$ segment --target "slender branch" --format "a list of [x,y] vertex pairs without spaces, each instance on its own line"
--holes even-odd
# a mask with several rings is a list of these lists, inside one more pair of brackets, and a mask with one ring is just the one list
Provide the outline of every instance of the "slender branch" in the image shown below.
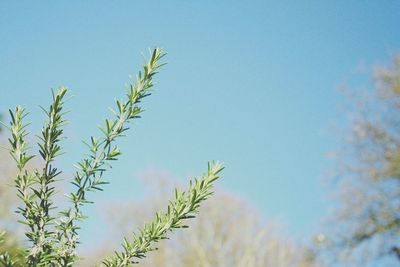
[[11,118],[9,129],[11,133],[11,137],[8,140],[11,146],[10,153],[17,165],[18,171],[17,176],[15,179],[15,184],[17,191],[17,196],[23,201],[24,205],[17,208],[17,214],[18,212],[26,219],[18,221],[28,226],[28,230],[25,234],[30,241],[34,243],[35,237],[37,217],[35,211],[38,208],[34,201],[36,195],[32,192],[33,186],[35,183],[35,176],[26,170],[26,165],[34,156],[28,154],[29,146],[25,139],[27,135],[26,128],[28,124],[22,122],[27,115],[24,108],[17,106],[14,112],[10,110],[9,111]]
[[208,163],[208,173],[198,180],[190,181],[189,189],[185,192],[175,191],[175,200],[168,205],[166,213],[156,213],[156,217],[151,223],[145,224],[144,228],[140,230],[138,235],[134,233],[131,241],[125,238],[122,246],[124,252],[115,252],[114,256],[102,262],[107,267],[124,267],[129,266],[135,263],[137,259],[144,258],[148,252],[155,250],[154,243],[167,238],[167,234],[177,228],[187,228],[184,224],[184,219],[194,218],[202,201],[206,200],[212,193],[213,182],[219,178],[218,174],[223,170],[222,165],[218,163],[212,164]]
[[60,262],[59,263],[63,266],[71,265],[76,259],[75,249],[78,243],[78,230],[77,221],[82,220],[84,216],[81,210],[81,206],[90,202],[85,195],[90,191],[102,190],[101,186],[107,183],[103,178],[103,174],[109,165],[110,161],[116,160],[121,153],[117,146],[113,145],[117,138],[123,136],[124,132],[129,129],[126,124],[131,122],[138,117],[144,111],[138,105],[144,97],[150,95],[149,89],[153,87],[152,78],[163,64],[159,62],[165,54],[161,48],[154,49],[148,62],[144,65],[135,82],[130,85],[126,100],[116,100],[117,110],[113,111],[116,119],[110,120],[105,120],[105,125],[101,130],[103,135],[99,138],[91,137],[90,141],[87,145],[89,148],[89,157],[82,160],[75,166],[78,168],[74,176],[74,181],[71,183],[75,186],[76,191],[68,196],[72,204],[72,207],[62,212],[62,218],[59,222],[57,228],[57,237],[61,244],[58,250]]
[[63,130],[62,128],[65,124],[63,109],[64,101],[67,91],[66,87],[61,87],[55,95],[53,92],[53,100],[48,111],[44,110],[48,118],[43,127],[38,145],[40,155],[44,161],[44,166],[41,172],[36,170],[35,174],[39,188],[33,190],[37,200],[35,203],[34,215],[35,219],[35,229],[33,237],[33,246],[28,256],[28,262],[29,266],[34,266],[41,265],[44,260],[51,261],[54,256],[52,243],[54,234],[49,228],[55,218],[50,214],[50,210],[55,208],[53,205],[52,197],[55,193],[55,189],[53,185],[57,176],[62,173],[51,164],[61,153],[61,148],[59,144],[62,139]]

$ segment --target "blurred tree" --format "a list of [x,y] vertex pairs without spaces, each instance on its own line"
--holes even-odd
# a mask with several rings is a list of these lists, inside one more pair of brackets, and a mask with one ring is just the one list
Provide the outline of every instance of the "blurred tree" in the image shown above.
[[346,266],[365,266],[370,263],[374,266],[380,262],[392,261],[400,265],[400,56],[396,56],[393,61],[392,65],[375,69],[373,78],[373,86],[367,90],[363,90],[363,94],[352,90],[345,90],[350,97],[352,105],[349,130],[343,141],[345,147],[337,155],[338,166],[336,176],[340,177],[338,198],[339,206],[334,213],[334,223],[336,231],[332,233],[328,239],[331,243],[330,249],[334,249],[336,258],[340,262],[346,262]]
[[[190,231],[183,231],[170,239],[162,242],[157,253],[151,254],[137,266],[190,267],[264,267],[268,266],[279,267],[310,267],[323,266],[316,263],[313,251],[284,236],[278,223],[263,223],[260,213],[241,199],[231,194],[218,191],[202,208],[196,221],[189,223]],[[171,194],[174,185],[167,175],[158,175],[153,173],[145,178],[149,185],[150,191],[141,201],[133,202],[116,202],[109,204],[106,209],[106,217],[113,233],[113,239],[119,240],[121,236],[127,236],[130,229],[138,223],[151,218],[154,211],[159,210]],[[107,252],[112,250],[109,238],[107,244],[92,254],[81,266],[89,266]],[[121,213],[120,210],[129,210],[129,213]]]

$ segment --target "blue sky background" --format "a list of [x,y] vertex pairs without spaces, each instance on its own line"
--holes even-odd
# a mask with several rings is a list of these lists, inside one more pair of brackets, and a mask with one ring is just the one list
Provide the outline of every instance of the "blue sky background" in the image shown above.
[[[141,52],[146,52],[148,47],[161,46],[168,52],[168,64],[156,78],[157,83],[154,94],[144,101],[146,111],[126,138],[120,142],[124,155],[107,176],[112,183],[105,192],[92,197],[100,203],[112,199],[133,198],[141,194],[142,186],[136,179],[137,173],[147,169],[159,169],[183,180],[204,171],[208,160],[216,159],[225,163],[226,169],[219,185],[248,199],[268,217],[279,217],[287,224],[288,232],[300,238],[305,238],[317,229],[331,204],[328,200],[332,188],[324,187],[322,180],[331,165],[325,154],[339,147],[334,134],[330,132],[331,123],[344,124],[345,116],[339,109],[344,99],[336,89],[343,83],[356,77],[356,68],[387,62],[400,49],[400,1],[228,1],[38,1],[0,1],[0,112],[19,104],[31,111],[32,129],[37,134],[44,117],[37,105],[49,105],[50,89],[63,85],[70,87],[73,97],[68,103],[70,123],[67,127],[66,155],[60,158],[59,164],[67,169],[67,174],[73,171],[71,165],[79,159],[84,151],[80,141],[99,131],[95,128],[108,113],[107,107],[112,106],[114,97],[123,97],[129,74],[135,75],[142,61]],[[97,233],[103,226],[98,219],[95,205],[87,210],[93,217],[84,225],[83,242],[102,238]],[[366,75],[357,82],[366,84],[370,78]]]

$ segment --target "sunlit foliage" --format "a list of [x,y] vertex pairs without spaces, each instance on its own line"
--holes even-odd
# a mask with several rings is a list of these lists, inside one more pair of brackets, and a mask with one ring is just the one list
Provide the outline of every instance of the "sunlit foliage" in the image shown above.
[[[168,267],[223,267],[227,266],[244,267],[263,267],[267,266],[282,267],[324,267],[315,258],[314,251],[307,246],[296,241],[284,233],[282,226],[278,221],[266,221],[257,209],[250,206],[247,202],[233,194],[218,190],[214,197],[202,206],[197,220],[189,222],[190,232],[180,232],[160,244],[160,250],[141,262],[138,266],[149,267],[163,266]],[[141,221],[151,218],[153,211],[160,209],[165,202],[169,199],[175,185],[170,177],[159,172],[153,172],[142,176],[150,189],[144,198],[133,201],[120,201],[108,203],[105,216],[112,230],[112,237],[107,238],[107,242],[88,255],[88,261],[82,262],[80,266],[86,266],[101,259],[101,255],[110,253],[112,241],[128,233],[131,228],[141,224]],[[130,212],[118,212],[122,209]]]
[[[0,242],[5,249],[0,253],[0,263],[8,267],[21,265],[30,267],[43,266],[72,266],[79,258],[76,251],[79,241],[79,224],[85,217],[82,207],[91,202],[89,192],[103,190],[103,186],[108,183],[102,175],[121,154],[121,150],[115,144],[118,139],[126,134],[130,124],[139,118],[143,110],[140,104],[143,99],[150,95],[153,85],[153,77],[165,63],[160,62],[165,55],[162,49],[156,48],[150,53],[150,57],[128,89],[125,99],[115,100],[116,106],[112,118],[106,119],[101,129],[101,134],[97,137],[92,136],[87,144],[88,151],[84,158],[75,165],[77,169],[72,180],[73,191],[67,195],[70,206],[60,211],[55,205],[56,183],[62,173],[56,165],[55,161],[63,152],[62,147],[66,112],[64,106],[68,91],[64,86],[52,94],[52,102],[48,109],[42,108],[47,117],[37,141],[38,155],[32,153],[29,136],[27,119],[28,113],[20,105],[10,112],[10,123],[7,127],[10,133],[9,144],[9,152],[17,167],[14,183],[18,197],[22,203],[16,210],[22,218],[18,221],[25,225],[25,233],[29,246],[25,251],[26,257],[18,257],[18,263],[7,246],[10,240],[5,232],[1,232]],[[178,228],[185,228],[186,219],[194,218],[202,202],[212,194],[213,185],[223,168],[220,163],[208,163],[207,172],[199,178],[191,180],[188,189],[184,191],[176,190],[174,201],[170,202],[165,211],[156,213],[155,218],[136,233],[124,239],[121,252],[117,252],[102,261],[102,265],[112,267],[130,266],[146,256],[148,252],[156,249],[155,242],[167,238],[168,233]],[[28,164],[34,157],[40,158],[42,164],[41,168],[29,169]]]

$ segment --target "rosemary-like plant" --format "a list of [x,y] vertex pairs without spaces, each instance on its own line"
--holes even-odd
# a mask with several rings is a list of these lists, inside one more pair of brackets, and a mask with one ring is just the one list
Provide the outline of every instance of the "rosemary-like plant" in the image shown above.
[[[108,183],[103,176],[104,172],[109,168],[111,162],[118,159],[121,154],[120,150],[115,144],[116,140],[123,135],[129,129],[128,124],[139,118],[143,110],[140,106],[141,99],[150,95],[150,90],[153,86],[153,77],[164,64],[159,62],[165,55],[162,49],[156,48],[150,54],[150,59],[143,66],[136,79],[130,86],[125,99],[116,101],[116,108],[113,112],[113,118],[105,120],[99,137],[91,137],[89,142],[85,143],[89,150],[88,155],[75,165],[77,169],[71,182],[75,190],[68,195],[70,207],[57,213],[53,200],[56,193],[54,183],[61,172],[54,165],[55,158],[62,153],[61,142],[63,138],[63,127],[66,122],[65,118],[64,103],[68,90],[64,87],[59,88],[57,92],[53,92],[52,103],[48,109],[42,108],[47,117],[37,144],[39,149],[39,155],[43,161],[43,167],[32,171],[26,167],[28,162],[34,157],[29,151],[27,124],[25,120],[27,113],[24,108],[18,106],[10,113],[11,119],[9,129],[11,133],[9,140],[10,146],[10,154],[15,161],[18,169],[18,173],[15,179],[15,186],[22,204],[17,211],[22,217],[20,222],[27,226],[26,236],[30,245],[26,250],[25,263],[18,262],[19,266],[72,266],[79,258],[76,253],[76,249],[79,242],[79,222],[85,219],[82,209],[83,204],[91,203],[88,197],[88,192],[103,190],[103,185]],[[167,207],[166,211],[157,213],[153,221],[145,224],[144,228],[130,238],[124,238],[121,251],[103,261],[102,265],[107,267],[130,266],[145,256],[150,251],[155,250],[155,242],[167,238],[167,234],[177,228],[185,228],[184,220],[194,218],[201,202],[205,200],[211,195],[214,181],[219,178],[219,174],[223,168],[220,163],[209,163],[207,173],[200,178],[192,180],[186,192],[175,190],[175,198]],[[15,262],[6,251],[0,255],[0,263],[4,266],[16,266]],[[0,232],[0,243],[4,238],[4,234]]]
[[[6,251],[0,255],[0,262],[1,266],[8,267],[14,266],[15,264],[16,263],[12,260],[8,251]],[[5,241],[6,232],[5,231],[1,231],[0,234],[0,244],[4,243]]]

